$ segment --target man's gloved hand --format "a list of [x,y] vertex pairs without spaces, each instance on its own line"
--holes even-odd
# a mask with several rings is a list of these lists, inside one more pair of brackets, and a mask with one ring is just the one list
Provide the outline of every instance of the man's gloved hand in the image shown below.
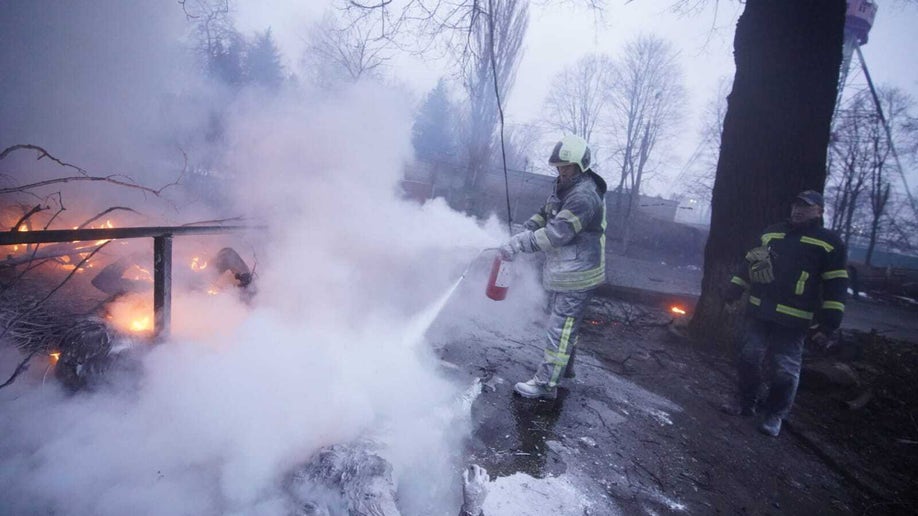
[[755,283],[771,283],[774,279],[773,268],[769,249],[763,245],[752,249],[746,254],[745,258],[749,264],[749,276],[751,281]]
[[489,476],[486,470],[480,466],[473,464],[464,470],[463,475],[463,493],[462,516],[478,516],[482,514],[483,506],[487,493],[487,485],[490,480]]
[[834,346],[836,342],[832,337],[834,332],[828,330],[819,325],[809,337],[810,342],[812,343],[817,350],[824,353],[829,351]]
[[524,239],[528,239],[530,234],[527,230],[523,232],[515,234],[504,244],[500,248],[501,256],[506,260],[512,260],[515,254],[524,251]]

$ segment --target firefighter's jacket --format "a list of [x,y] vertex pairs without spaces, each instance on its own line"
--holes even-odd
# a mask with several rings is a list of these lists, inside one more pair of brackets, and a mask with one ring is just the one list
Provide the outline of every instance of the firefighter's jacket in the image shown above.
[[527,220],[524,226],[527,230],[522,241],[524,252],[545,251],[546,259],[543,267],[542,282],[546,290],[554,292],[576,292],[588,290],[605,282],[605,242],[606,212],[604,198],[607,186],[604,180],[591,170],[573,177],[569,184],[561,186],[560,179],[555,183],[554,190],[540,211]]
[[743,263],[731,279],[731,290],[727,294],[728,299],[738,299],[744,289],[749,291],[747,314],[759,319],[773,321],[785,326],[804,328],[817,323],[822,330],[830,332],[839,327],[844,312],[848,278],[846,266],[846,249],[840,238],[834,232],[822,227],[822,220],[818,218],[796,227],[785,221],[766,228],[760,236],[761,246],[767,247],[773,268],[774,280],[769,283],[758,283],[750,281],[747,263]]

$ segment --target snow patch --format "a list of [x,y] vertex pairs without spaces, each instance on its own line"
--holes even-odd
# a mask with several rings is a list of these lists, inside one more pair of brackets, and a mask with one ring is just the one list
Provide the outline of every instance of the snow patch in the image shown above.
[[517,473],[510,476],[496,479],[489,486],[489,493],[484,505],[484,513],[490,516],[542,516],[546,515],[561,516],[581,516],[594,505],[571,481],[567,475],[538,479],[523,473]]

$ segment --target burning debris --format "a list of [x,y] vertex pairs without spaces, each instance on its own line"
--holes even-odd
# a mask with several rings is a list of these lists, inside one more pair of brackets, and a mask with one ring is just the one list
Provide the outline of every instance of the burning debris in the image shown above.
[[15,343],[26,357],[8,381],[10,383],[27,368],[31,359],[40,362],[40,357],[45,357],[46,370],[43,378],[47,378],[50,371],[67,388],[73,391],[89,386],[107,371],[115,359],[112,349],[117,337],[115,331],[102,319],[90,316],[52,315],[45,310],[34,310],[25,317],[7,305],[0,311],[0,323],[4,329],[6,337]]
[[[155,337],[153,296],[154,280],[147,252],[129,252],[101,267],[109,255],[99,252],[112,244],[120,250],[128,249],[126,242],[104,238],[95,240],[57,241],[46,243],[17,243],[4,246],[7,258],[0,263],[0,277],[3,281],[0,297],[0,321],[2,334],[26,355],[4,386],[13,382],[36,356],[49,356],[47,369],[70,391],[91,387],[104,375],[124,352]],[[187,271],[178,266],[175,276],[182,281],[182,289],[199,290],[214,295],[231,289],[243,293],[242,298],[248,301],[255,292],[251,285],[254,273],[234,249],[225,246],[207,260],[196,254],[187,260]],[[34,225],[46,230],[60,213],[48,217],[44,208],[40,205],[28,210],[24,207],[3,210],[2,220],[18,234],[34,231]],[[113,230],[119,225],[104,216],[118,210],[133,212],[130,208],[107,209],[73,228],[77,236],[81,230]],[[35,292],[48,291],[43,297]],[[39,222],[39,217],[47,217],[47,221]],[[101,299],[98,293],[109,296]]]
[[[22,368],[36,355],[49,356],[49,369],[54,370],[54,376],[69,390],[74,391],[89,387],[104,375],[124,352],[137,347],[138,343],[149,342],[154,338],[154,303],[150,293],[153,289],[153,282],[148,270],[136,263],[137,255],[130,255],[110,263],[91,279],[90,285],[110,296],[85,315],[73,314],[60,309],[50,311],[42,307],[42,299],[28,303],[9,303],[4,310],[0,310],[0,321],[5,335],[28,356]],[[193,286],[214,296],[229,288],[237,288],[244,292],[242,299],[250,299],[254,292],[251,286],[253,273],[238,254],[230,248],[223,248],[215,256],[209,269],[197,256],[191,260],[189,268],[197,281]],[[82,269],[69,269],[71,274]]]

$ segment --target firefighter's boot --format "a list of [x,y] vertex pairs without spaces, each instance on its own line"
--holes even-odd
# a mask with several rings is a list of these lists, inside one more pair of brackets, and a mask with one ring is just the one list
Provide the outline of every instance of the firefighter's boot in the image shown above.
[[552,400],[557,397],[557,387],[555,386],[549,387],[547,383],[538,381],[534,378],[524,382],[516,383],[514,387],[515,392],[521,396],[532,399],[545,399]]

